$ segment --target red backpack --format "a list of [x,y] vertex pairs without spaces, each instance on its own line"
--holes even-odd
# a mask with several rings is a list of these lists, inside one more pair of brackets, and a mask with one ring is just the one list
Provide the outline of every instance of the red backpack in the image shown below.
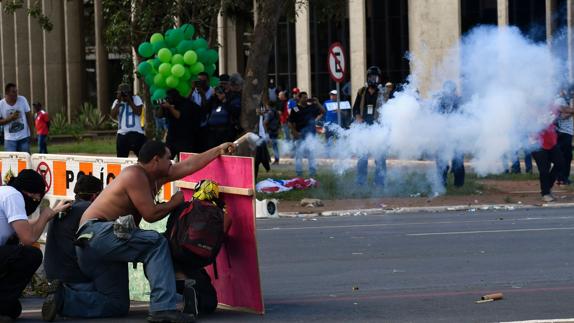
[[188,268],[193,268],[198,269],[214,263],[224,241],[225,236],[224,227],[224,223],[225,213],[223,208],[212,202],[193,199],[174,210],[169,220],[174,222],[168,225],[168,235],[172,256],[174,261]]

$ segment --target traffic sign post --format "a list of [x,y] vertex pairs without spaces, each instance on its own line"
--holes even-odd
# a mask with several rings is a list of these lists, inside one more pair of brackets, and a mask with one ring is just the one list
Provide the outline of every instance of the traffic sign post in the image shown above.
[[337,100],[337,112],[338,122],[339,126],[342,126],[341,120],[340,103],[340,84],[344,79],[346,68],[346,63],[344,51],[342,45],[338,42],[332,43],[329,49],[327,62],[331,79],[336,82]]

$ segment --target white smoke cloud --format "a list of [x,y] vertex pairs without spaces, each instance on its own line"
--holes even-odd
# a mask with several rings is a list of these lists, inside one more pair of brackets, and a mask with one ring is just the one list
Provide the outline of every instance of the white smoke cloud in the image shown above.
[[[433,88],[437,91],[452,73],[453,62],[460,62],[460,75],[458,91],[462,99],[462,104],[458,113],[450,114],[440,114],[434,108],[435,104],[432,95],[422,100],[413,85],[418,83],[412,74],[403,90],[385,104],[380,111],[379,123],[372,126],[362,124],[354,125],[348,130],[339,129],[339,139],[330,147],[325,147],[325,143],[316,138],[310,138],[303,144],[320,156],[327,156],[341,160],[333,166],[339,174],[355,165],[349,159],[367,154],[374,156],[384,155],[404,159],[434,158],[438,156],[448,161],[458,152],[471,159],[473,170],[480,176],[504,171],[503,161],[507,156],[511,156],[518,150],[532,145],[532,138],[552,121],[550,111],[561,82],[563,62],[553,54],[546,44],[536,44],[524,37],[517,28],[511,27],[502,28],[483,26],[470,31],[451,52],[458,57],[444,57],[444,63],[435,67]],[[432,186],[439,179],[433,174],[427,177]]]

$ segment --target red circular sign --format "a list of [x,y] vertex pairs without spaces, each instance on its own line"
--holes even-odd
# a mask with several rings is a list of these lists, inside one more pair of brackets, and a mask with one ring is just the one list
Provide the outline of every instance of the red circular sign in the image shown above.
[[47,163],[45,162],[40,162],[38,166],[36,171],[40,174],[41,174],[44,180],[46,187],[46,192],[47,194],[50,190],[52,183],[52,177],[51,170]]
[[345,76],[346,68],[346,64],[344,51],[342,45],[338,42],[331,44],[329,49],[327,61],[329,73],[332,80],[339,83],[343,81]]

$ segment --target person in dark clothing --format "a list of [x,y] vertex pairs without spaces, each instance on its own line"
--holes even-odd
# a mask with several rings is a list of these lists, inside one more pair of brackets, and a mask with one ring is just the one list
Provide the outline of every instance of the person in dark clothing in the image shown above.
[[231,138],[236,139],[243,131],[240,123],[240,119],[242,103],[242,99],[243,79],[239,74],[235,73],[230,76],[229,81],[229,89],[227,93],[227,100],[229,108],[231,112],[231,121],[232,129]]
[[207,149],[210,149],[219,145],[225,142],[229,142],[235,140],[232,136],[233,132],[231,121],[233,111],[231,111],[231,107],[228,103],[224,87],[219,86],[214,89],[215,95],[210,100],[210,110],[208,114],[207,123],[208,132],[207,135]]
[[[76,235],[81,217],[85,211],[97,197],[103,189],[103,184],[101,180],[91,175],[84,175],[79,177],[74,188],[75,200],[70,208],[66,213],[62,213],[52,221],[48,229],[44,263],[45,272],[48,279],[63,285],[58,287],[64,289],[63,294],[66,295],[66,289],[70,289],[78,291],[90,290],[94,289],[92,280],[87,277],[81,270],[78,265],[75,247]],[[66,300],[64,296],[63,306],[58,307],[58,313],[51,313],[51,315],[58,314],[64,316],[78,316],[74,309],[66,305]],[[82,301],[88,303],[95,299],[86,298]],[[46,302],[54,302],[53,297],[46,298]]]
[[299,102],[298,100],[297,106],[293,107],[292,111],[289,117],[289,121],[292,132],[292,137],[295,141],[295,163],[296,173],[298,177],[303,177],[303,170],[302,161],[303,155],[307,155],[309,166],[309,176],[316,176],[316,167],[314,155],[314,152],[304,147],[303,146],[303,141],[308,137],[315,136],[316,132],[316,122],[321,119],[325,112],[325,110],[316,98],[309,99],[306,92],[300,92],[298,96]]
[[39,238],[48,222],[52,220],[58,213],[67,210],[71,205],[67,202],[60,202],[52,209],[48,207],[43,209],[37,218],[31,220],[27,218],[35,212],[44,196],[46,188],[44,180],[40,174],[32,170],[25,169],[9,181],[8,185],[0,186],[0,321],[10,321],[20,316],[22,309],[19,299],[22,292],[42,262],[42,253],[40,249],[33,246]]
[[168,133],[166,139],[166,144],[170,150],[172,158],[178,157],[180,152],[194,152],[194,141],[202,140],[195,135],[201,119],[201,112],[199,108],[193,106],[193,102],[182,97],[177,90],[171,88],[168,92],[166,101],[160,104],[159,116],[166,116],[168,123]]
[[269,106],[266,110],[264,117],[264,126],[267,134],[271,143],[274,154],[274,160],[273,164],[279,164],[280,157],[278,143],[279,133],[281,129],[281,124],[280,120],[281,116],[279,110],[274,106]]
[[[460,98],[456,92],[456,84],[452,81],[449,80],[444,82],[442,91],[436,99],[437,107],[438,112],[444,114],[450,114],[458,112],[460,105]],[[452,170],[454,177],[454,183],[455,187],[463,187],[465,178],[464,157],[462,154],[455,152],[455,155],[452,160]],[[443,186],[446,187],[447,183],[447,176],[449,168],[448,161],[441,156],[436,156],[436,166],[438,174],[442,181]]]
[[[379,110],[383,103],[383,98],[384,90],[381,84],[381,71],[377,66],[371,66],[367,72],[367,85],[358,91],[353,107],[353,114],[356,123],[365,123],[372,126],[378,119],[380,111]],[[384,186],[386,170],[386,158],[383,153],[379,156],[374,156],[376,165],[374,183],[379,186]],[[363,185],[367,183],[368,167],[368,162],[369,156],[365,155],[360,157],[357,163],[357,176],[356,181],[358,185]]]
[[563,157],[558,145],[558,136],[554,124],[550,124],[545,130],[541,132],[538,139],[540,145],[539,149],[532,152],[532,156],[535,161],[539,171],[539,177],[542,199],[546,202],[553,202],[555,199],[551,191],[554,184],[561,174],[563,166]]

